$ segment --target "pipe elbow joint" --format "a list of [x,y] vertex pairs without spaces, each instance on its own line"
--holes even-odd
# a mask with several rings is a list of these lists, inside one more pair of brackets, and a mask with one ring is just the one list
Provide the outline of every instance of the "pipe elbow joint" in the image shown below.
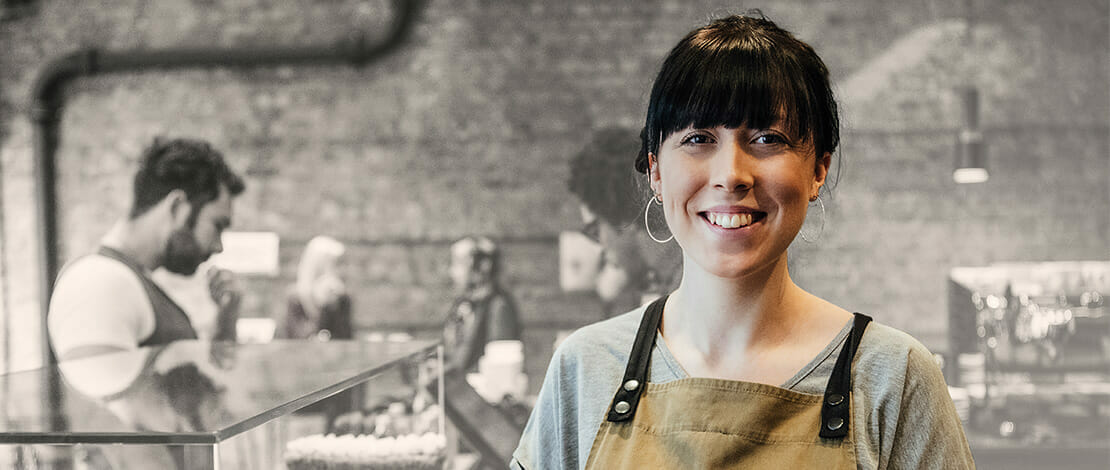
[[78,76],[91,74],[96,72],[98,61],[99,51],[93,47],[74,51],[58,57],[44,65],[33,82],[32,99],[30,110],[33,119],[39,121],[54,120],[57,116],[57,111],[61,104],[59,94],[68,81]]

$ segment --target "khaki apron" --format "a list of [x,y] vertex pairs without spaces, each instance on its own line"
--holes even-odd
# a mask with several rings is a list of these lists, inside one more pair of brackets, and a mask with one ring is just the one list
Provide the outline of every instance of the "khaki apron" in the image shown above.
[[856,469],[856,460],[850,424],[851,362],[870,317],[856,313],[851,333],[839,355],[824,395],[811,395],[765,384],[706,378],[688,378],[660,384],[645,382],[666,296],[651,303],[643,316],[624,376],[595,439],[585,469],[646,469],[797,468]]

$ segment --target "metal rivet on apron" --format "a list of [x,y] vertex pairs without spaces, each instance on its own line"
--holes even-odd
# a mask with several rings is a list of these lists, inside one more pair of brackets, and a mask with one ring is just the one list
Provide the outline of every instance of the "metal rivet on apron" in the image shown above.
[[630,409],[630,404],[625,401],[620,401],[614,406],[614,410],[618,413],[627,413]]
[[843,418],[836,417],[829,420],[826,425],[829,430],[834,431],[839,429],[843,426],[844,422]]
[[623,388],[627,391],[633,391],[637,389],[639,385],[638,381],[634,379],[632,379],[624,383]]
[[831,406],[836,406],[843,402],[844,397],[839,394],[832,394],[827,397],[827,404]]

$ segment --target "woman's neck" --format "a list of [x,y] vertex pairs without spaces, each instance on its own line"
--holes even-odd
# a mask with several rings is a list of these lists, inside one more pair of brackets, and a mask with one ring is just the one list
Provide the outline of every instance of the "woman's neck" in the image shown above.
[[793,283],[788,273],[785,255],[772,265],[739,279],[720,278],[706,271],[691,260],[685,260],[682,283],[666,302],[661,332],[670,345],[677,344],[688,353],[696,352],[708,367],[776,348],[788,340],[800,319],[798,313],[806,310],[804,305],[811,296]]

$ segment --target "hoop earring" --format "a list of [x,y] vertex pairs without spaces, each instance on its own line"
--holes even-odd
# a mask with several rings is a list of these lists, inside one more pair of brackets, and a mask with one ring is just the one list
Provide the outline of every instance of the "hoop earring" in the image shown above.
[[662,240],[658,239],[652,233],[649,223],[649,217],[648,215],[653,202],[662,207],[662,201],[657,199],[653,195],[649,200],[645,208],[644,217],[644,222],[646,231],[650,238],[654,241],[661,244],[666,243],[670,241],[674,238],[673,233],[669,238]]
[[812,239],[808,238],[804,232],[799,233],[800,237],[806,242],[810,243],[814,243],[815,241],[819,240],[823,232],[825,224],[825,207],[823,201],[819,194],[816,200],[819,204],[821,211],[821,222],[820,227],[817,233],[817,236]]

